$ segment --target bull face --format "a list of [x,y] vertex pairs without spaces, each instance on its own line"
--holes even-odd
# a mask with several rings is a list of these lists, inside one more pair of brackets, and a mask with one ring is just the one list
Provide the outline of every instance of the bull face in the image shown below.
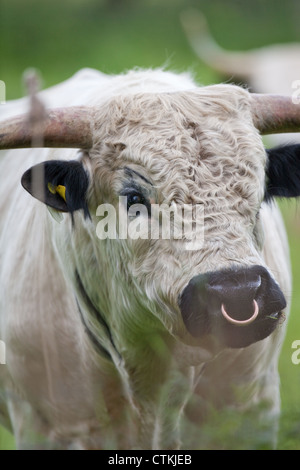
[[[135,217],[150,217],[152,204],[202,205],[204,209],[204,241],[200,249],[188,251],[184,247],[184,240],[147,238],[93,240],[90,247],[83,247],[89,258],[98,260],[86,275],[85,284],[93,287],[88,294],[103,313],[107,323],[119,324],[122,330],[131,320],[134,325],[143,324],[136,309],[141,308],[151,314],[157,325],[164,326],[172,335],[194,344],[200,344],[203,337],[213,335],[223,347],[244,347],[269,335],[275,329],[286,305],[284,295],[263,261],[264,233],[260,219],[261,205],[275,195],[296,196],[300,194],[299,173],[295,163],[298,147],[280,152],[293,175],[292,181],[280,174],[283,158],[273,158],[270,150],[268,163],[261,139],[253,124],[248,92],[234,87],[220,86],[207,88],[198,92],[158,95],[136,95],[110,101],[95,114],[95,122],[99,123],[93,148],[84,154],[80,163],[47,163],[45,167],[43,198],[34,193],[30,172],[24,175],[23,184],[32,194],[58,210],[74,212],[81,209],[90,214],[91,222],[79,222],[97,224],[97,206],[109,203],[116,208],[119,217],[134,203],[142,204],[147,210]],[[127,208],[118,208],[119,196],[127,196]],[[106,266],[108,271],[104,277],[98,266]],[[110,261],[117,258],[118,268]],[[73,176],[68,178],[68,165]],[[114,287],[114,295],[108,292]]]

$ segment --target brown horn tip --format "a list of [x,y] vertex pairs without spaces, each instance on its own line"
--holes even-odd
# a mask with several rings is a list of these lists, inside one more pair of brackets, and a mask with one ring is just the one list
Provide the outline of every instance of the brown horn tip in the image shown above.
[[41,146],[46,147],[69,148],[77,148],[88,149],[92,147],[93,143],[92,125],[93,117],[92,108],[81,106],[76,107],[58,108],[47,111],[47,117],[39,123],[35,123],[34,126],[29,125],[28,118],[26,114],[0,122],[0,149],[25,148],[34,146],[35,138],[36,134],[40,136]]
[[251,103],[253,122],[255,126],[262,135],[268,134],[279,133],[300,132],[300,105],[294,103],[291,97],[279,95],[257,94],[251,94],[252,103]]

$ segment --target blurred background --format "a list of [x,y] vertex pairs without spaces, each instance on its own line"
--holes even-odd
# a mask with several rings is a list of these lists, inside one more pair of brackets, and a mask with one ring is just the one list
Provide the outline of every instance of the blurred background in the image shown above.
[[[224,81],[248,85],[252,91],[292,94],[292,80],[300,80],[300,0],[84,0],[0,0],[0,79],[6,83],[6,100],[18,98],[24,95],[22,77],[24,70],[30,67],[36,67],[42,75],[44,88],[65,80],[82,67],[92,67],[108,74],[116,74],[134,67],[150,68],[163,66],[179,72],[189,70],[200,84],[205,85]],[[294,282],[292,297],[292,313],[280,361],[282,412],[278,449],[300,449],[300,366],[292,363],[292,342],[300,339],[300,219],[298,202],[280,202],[289,233]],[[14,449],[14,440],[9,433],[0,428],[0,449]],[[266,146],[274,145],[276,139],[267,138]],[[234,442],[235,424],[232,422],[231,434]]]

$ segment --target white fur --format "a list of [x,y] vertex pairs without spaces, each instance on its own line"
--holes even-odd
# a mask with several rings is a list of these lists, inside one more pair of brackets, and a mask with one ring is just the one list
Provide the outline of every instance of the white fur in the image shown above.
[[[7,365],[0,368],[2,407],[6,424],[15,434],[18,448],[149,448],[162,449],[211,447],[204,430],[212,407],[237,412],[259,408],[266,400],[269,405],[258,414],[263,421],[277,416],[280,406],[277,362],[285,326],[280,326],[271,336],[244,349],[223,351],[215,342],[194,340],[185,329],[177,303],[178,296],[194,275],[226,267],[260,264],[268,268],[289,300],[291,290],[287,243],[281,219],[276,207],[263,205],[260,211],[260,227],[256,220],[264,192],[265,153],[261,139],[252,124],[248,92],[240,88],[224,85],[200,88],[187,76],[160,71],[132,71],[127,74],[111,77],[92,70],[83,70],[65,82],[40,94],[50,107],[83,104],[96,105],[94,145],[89,154],[68,150],[28,149],[3,152],[0,161],[1,187],[0,210],[0,339],[6,342]],[[154,182],[154,194],[159,202],[205,203],[205,242],[203,248],[195,252],[185,251],[181,240],[99,240],[96,235],[96,207],[103,202],[115,204],[124,179],[122,168],[126,164]],[[32,165],[44,160],[81,158],[91,178],[88,199],[92,220],[84,220],[82,213],[76,213],[74,229],[67,214],[59,224],[50,216],[44,205],[30,197],[20,186],[21,175]],[[104,326],[97,322],[76,291],[75,272],[76,268],[89,295],[103,315],[111,333],[111,339]],[[80,318],[75,296],[79,301],[85,323],[111,355],[112,361],[97,353],[91,343]],[[3,120],[25,108],[25,99],[7,105]],[[269,439],[274,440],[274,424],[272,420]]]

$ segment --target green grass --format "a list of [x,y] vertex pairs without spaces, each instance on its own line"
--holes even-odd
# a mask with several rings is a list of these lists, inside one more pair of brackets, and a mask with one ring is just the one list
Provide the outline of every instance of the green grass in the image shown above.
[[8,432],[4,429],[0,427],[0,450],[15,450],[15,444],[13,436]]
[[288,325],[287,332],[280,359],[281,392],[282,402],[282,413],[280,435],[279,448],[286,449],[295,449],[300,450],[300,405],[299,401],[300,379],[300,365],[293,364],[291,357],[294,350],[291,346],[294,340],[300,340],[300,261],[299,257],[300,219],[300,208],[297,202],[286,202],[281,204],[282,212],[284,216],[289,237],[293,277],[292,307],[290,320]]
[[[196,6],[206,14],[211,29],[219,43],[228,48],[244,50],[277,42],[300,41],[300,30],[299,25],[300,3],[294,0],[192,0],[116,0],[112,1],[90,0],[0,0],[0,79],[6,81],[7,99],[18,98],[24,94],[21,78],[25,68],[35,67],[41,71],[45,88],[65,79],[82,67],[94,67],[108,73],[117,73],[133,67],[157,67],[166,64],[177,71],[192,70],[199,81],[204,84],[214,83],[223,79],[197,59],[190,48],[181,27],[179,17],[181,11],[189,6]],[[279,443],[279,449],[299,449],[300,417],[299,395],[300,381],[300,365],[291,364],[292,341],[300,338],[300,263],[299,246],[300,224],[299,212],[296,204],[283,205],[290,242],[294,281],[291,317],[280,361],[282,408],[282,416]],[[14,447],[12,436],[0,430],[0,449],[9,449]]]

